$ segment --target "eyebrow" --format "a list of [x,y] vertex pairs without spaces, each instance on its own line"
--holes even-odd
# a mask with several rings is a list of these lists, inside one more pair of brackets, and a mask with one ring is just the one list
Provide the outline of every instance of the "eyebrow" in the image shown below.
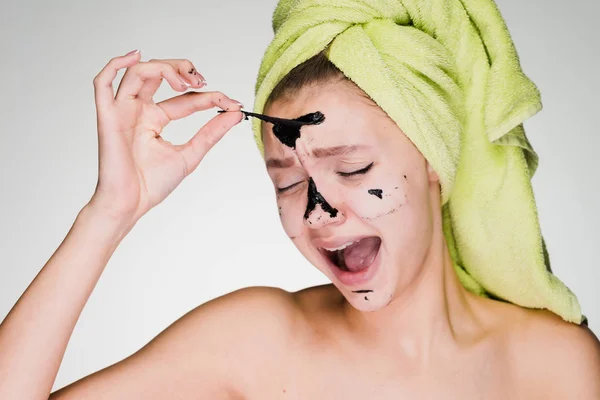
[[[338,146],[324,148],[317,148],[312,150],[312,156],[316,158],[324,158],[344,155],[348,155],[360,150],[367,148],[369,146],[361,145],[342,145]],[[295,163],[294,158],[289,157],[287,158],[271,158],[267,159],[266,164],[266,168],[287,168],[292,167]]]

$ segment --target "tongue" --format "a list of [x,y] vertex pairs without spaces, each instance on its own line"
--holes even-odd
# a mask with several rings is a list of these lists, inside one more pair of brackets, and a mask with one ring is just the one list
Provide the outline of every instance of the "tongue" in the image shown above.
[[358,272],[367,268],[373,263],[379,249],[381,243],[381,239],[377,237],[368,237],[370,238],[365,238],[343,250],[344,263],[348,270],[352,272]]

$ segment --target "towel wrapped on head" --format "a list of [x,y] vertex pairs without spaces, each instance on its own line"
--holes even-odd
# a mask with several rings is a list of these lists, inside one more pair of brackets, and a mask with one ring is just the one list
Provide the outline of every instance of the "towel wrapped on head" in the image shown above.
[[[581,323],[582,317],[577,298],[551,271],[540,228],[530,180],[537,166],[537,156],[526,137],[522,123],[541,109],[540,93],[533,83],[522,71],[518,57],[506,26],[493,0],[280,0],[273,16],[274,38],[263,58],[256,86],[255,112],[262,113],[271,92],[292,69],[324,50],[328,59],[387,113],[420,151],[439,175],[443,208],[444,233],[458,277],[466,288],[474,293],[507,301],[524,307],[548,309],[570,322]],[[264,152],[261,136],[261,121],[253,120],[253,130],[259,149]]]

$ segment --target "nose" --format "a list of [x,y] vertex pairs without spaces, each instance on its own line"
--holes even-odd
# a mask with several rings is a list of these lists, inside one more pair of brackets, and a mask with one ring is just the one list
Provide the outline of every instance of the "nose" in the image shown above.
[[334,224],[338,224],[342,222],[346,217],[338,210],[334,217],[328,210],[324,210],[320,204],[311,211],[304,217],[304,222],[309,228],[314,229],[318,229],[322,228],[327,225]]
[[324,198],[322,194],[318,191],[314,181],[311,177],[309,180],[307,207],[304,216],[304,222],[309,228],[318,229],[330,224],[339,224],[345,220],[345,216],[342,210],[337,209]]

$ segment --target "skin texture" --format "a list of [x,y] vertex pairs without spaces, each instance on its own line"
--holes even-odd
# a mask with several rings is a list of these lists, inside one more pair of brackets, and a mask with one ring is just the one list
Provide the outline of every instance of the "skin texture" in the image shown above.
[[[388,400],[403,398],[485,399],[542,399],[600,398],[600,347],[596,338],[587,328],[566,323],[550,312],[529,310],[469,294],[461,285],[453,271],[442,233],[437,176],[402,132],[352,87],[340,83],[309,89],[271,105],[268,114],[291,118],[319,109],[326,115],[328,124],[303,128],[296,152],[276,139],[265,123],[266,158],[292,158],[287,168],[268,168],[276,188],[302,182],[278,199],[282,222],[297,248],[334,283],[289,293],[277,288],[257,287],[242,289],[206,303],[182,318],[133,356],[56,393],[51,399],[150,398],[280,399],[373,398]],[[382,239],[381,269],[369,285],[369,300],[338,283],[315,249],[314,239],[356,234],[379,235]],[[318,206],[310,214],[313,224],[304,219],[310,176],[325,199],[340,211],[334,218]],[[322,159],[312,157],[315,148],[349,144],[369,145],[371,150]],[[343,181],[334,172],[359,169],[375,161],[370,174]],[[373,186],[390,195],[387,202],[368,192]]]
[[[600,345],[588,328],[568,324],[549,312],[528,310],[468,294],[456,279],[442,234],[437,176],[399,129],[352,87],[342,82],[311,87],[271,105],[271,115],[294,118],[319,109],[326,115],[327,124],[303,128],[296,152],[277,141],[265,124],[266,156],[290,158],[288,168],[268,168],[276,186],[301,183],[278,199],[282,222],[297,248],[334,283],[290,293],[273,287],[248,287],[206,302],[179,319],[135,354],[50,394],[65,348],[80,313],[111,256],[140,216],[170,193],[184,177],[196,168],[207,151],[242,117],[239,104],[220,93],[198,93],[153,104],[151,98],[164,76],[174,88],[183,91],[188,85],[201,86],[188,60],[159,60],[137,64],[139,54],[114,58],[95,79],[100,145],[100,174],[96,194],[79,214],[70,232],[0,326],[0,399],[98,399],[396,399],[400,398],[489,399],[600,399]],[[336,281],[316,250],[315,241],[356,234],[381,236],[381,268],[368,287],[353,292]],[[172,146],[157,137],[166,116],[175,119],[215,106],[233,111],[212,119],[184,146]],[[310,177],[324,199],[340,211],[333,216],[317,205],[305,220]],[[370,147],[354,154],[315,158],[316,148],[360,143]],[[335,172],[360,169],[373,162],[370,173],[346,180]],[[128,67],[115,100],[111,84],[119,69]],[[180,83],[180,74],[191,81],[187,85]],[[380,189],[381,199],[368,191]]]
[[[439,209],[439,191],[438,178],[419,152],[397,126],[381,109],[348,85],[342,82],[322,88],[308,88],[292,101],[284,99],[273,104],[267,109],[268,114],[289,118],[317,109],[324,113],[326,120],[318,126],[305,126],[294,150],[281,143],[271,132],[271,124],[264,124],[265,155],[268,171],[276,188],[290,188],[276,195],[282,222],[285,231],[305,257],[328,277],[358,310],[371,311],[383,308],[416,280],[421,279],[428,269],[423,267],[432,239],[434,227],[434,209]],[[339,283],[318,249],[318,241],[355,235],[378,236],[382,239],[380,251],[381,267],[378,274],[366,286],[350,289]],[[334,217],[319,205],[304,218],[307,209],[311,177],[326,202],[339,211]],[[332,155],[339,146],[356,146],[355,151],[339,155]],[[363,175],[345,176],[339,175],[367,168],[372,164],[370,170]],[[368,302],[363,297],[351,291],[371,289]],[[381,190],[381,198],[370,193],[373,187]]]
[[[284,229],[301,253],[334,283],[318,288],[311,288],[294,294],[309,327],[306,335],[313,338],[310,357],[298,352],[298,366],[308,365],[286,375],[287,381],[302,398],[332,397],[421,398],[571,398],[575,392],[591,398],[600,398],[600,347],[596,338],[587,328],[568,324],[548,311],[534,311],[472,295],[459,282],[453,269],[441,228],[441,210],[438,177],[419,152],[392,120],[354,86],[343,80],[311,86],[269,105],[266,114],[290,118],[316,110],[323,112],[327,119],[322,125],[303,127],[295,150],[283,145],[273,134],[269,124],[262,124],[268,172],[277,188],[291,187],[277,196],[279,212]],[[338,281],[317,249],[320,240],[353,235],[373,235],[382,238],[379,272],[360,290],[351,290]],[[318,206],[307,219],[303,218],[311,178],[326,201],[340,211],[334,218]],[[564,362],[579,371],[577,376],[559,377],[553,364],[558,361]],[[563,335],[571,337],[584,352],[575,357],[559,338]],[[320,149],[356,145],[360,150],[342,154]],[[364,175],[340,177],[338,172],[348,172],[364,168],[373,162],[373,167]],[[359,292],[372,289],[367,298]],[[335,371],[322,378],[322,371]],[[298,376],[306,377],[298,384]]]

